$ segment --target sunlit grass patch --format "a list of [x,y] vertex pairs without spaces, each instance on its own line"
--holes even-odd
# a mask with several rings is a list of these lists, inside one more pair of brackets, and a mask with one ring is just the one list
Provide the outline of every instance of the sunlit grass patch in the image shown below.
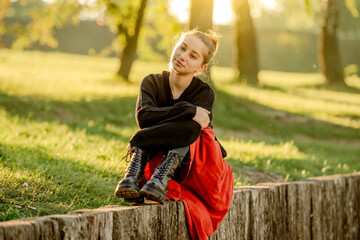
[[287,72],[265,71],[260,71],[259,76],[261,83],[270,86],[275,86],[283,88],[315,87],[321,85],[325,84],[325,78],[319,73],[299,73]]
[[[231,163],[235,172],[237,168],[244,169],[242,168],[256,169],[263,172],[272,172],[281,175],[285,174],[284,178],[288,179],[290,175],[292,179],[298,179],[304,177],[305,175],[300,173],[305,169],[297,169],[304,164],[304,162],[309,160],[307,155],[300,151],[297,146],[296,147],[292,141],[271,144],[263,141],[257,142],[250,140],[247,141],[236,139],[225,140],[223,144],[227,146],[227,150],[230,152],[228,161]],[[314,161],[312,165],[316,164]]]
[[[298,180],[307,177],[317,176],[325,174],[345,173],[349,173],[359,170],[358,159],[360,155],[360,150],[355,146],[351,146],[341,145],[336,148],[337,142],[327,143],[313,141],[293,140],[284,142],[274,139],[268,139],[264,141],[257,141],[232,138],[226,140],[222,138],[221,142],[226,146],[229,153],[228,157],[228,161],[232,166],[236,177],[237,170],[241,172],[245,169],[255,169],[262,172],[268,172],[278,174],[284,180]],[[341,156],[348,155],[346,160]]]
[[[357,93],[351,90],[347,92],[343,90],[336,91],[336,89],[316,88],[310,88],[307,86],[314,86],[324,83],[317,74],[276,73],[274,72],[262,72],[260,75],[260,81],[264,81],[267,84],[263,87],[255,87],[251,85],[238,83],[235,81],[228,82],[216,81],[215,84],[218,89],[238,98],[252,102],[272,110],[281,111],[288,113],[297,114],[314,119],[342,126],[360,129],[360,98],[358,97],[360,90]],[[265,114],[270,111],[264,111],[264,108],[257,108]],[[292,118],[295,121],[300,119]],[[283,79],[288,77],[286,81]]]

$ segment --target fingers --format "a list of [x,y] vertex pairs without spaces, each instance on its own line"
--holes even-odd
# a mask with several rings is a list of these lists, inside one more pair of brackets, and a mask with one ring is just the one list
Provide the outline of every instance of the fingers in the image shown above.
[[209,117],[210,111],[206,110],[208,109],[202,108],[201,107],[202,112],[201,127],[202,130],[208,126],[210,122],[210,118]]
[[196,114],[193,118],[193,120],[197,122],[200,125],[201,129],[202,130],[208,126],[210,122],[210,116],[209,118],[210,111],[209,111],[206,109],[198,106],[197,109]]
[[208,126],[210,122],[210,120],[208,116],[206,116],[202,119],[201,130],[202,130]]
[[207,109],[200,107],[200,109],[202,109],[206,114],[210,114],[210,110],[209,112]]

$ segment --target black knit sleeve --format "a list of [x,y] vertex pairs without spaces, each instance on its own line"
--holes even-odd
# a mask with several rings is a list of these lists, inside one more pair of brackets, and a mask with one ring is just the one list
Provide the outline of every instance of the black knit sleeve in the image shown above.
[[[193,94],[194,98],[190,99],[191,103],[188,103],[188,105],[195,107],[195,111],[193,115],[191,115],[191,118],[185,118],[181,119],[176,117],[172,117],[166,118],[162,121],[161,121],[156,124],[160,124],[168,122],[173,122],[177,120],[188,120],[189,124],[192,125],[194,124],[200,126],[198,123],[191,119],[195,116],[196,112],[196,108],[198,106],[206,109],[210,112],[209,117],[211,123],[212,117],[212,110],[214,102],[215,95],[212,89],[207,85],[205,85],[205,86],[199,89]],[[189,133],[194,130],[194,128],[190,128],[192,129],[189,129]]]
[[209,85],[206,84],[197,92],[192,102],[191,103],[196,106],[199,106],[208,110],[210,113],[209,118],[210,116],[210,122],[212,119],[212,111],[215,98],[215,96],[214,92]]
[[154,80],[149,76],[142,80],[140,85],[135,114],[136,120],[139,128],[146,128],[163,121],[171,119],[172,120],[190,119],[194,117],[196,112],[196,106],[186,101],[179,102],[172,106],[166,107],[158,107],[158,104],[156,100],[156,95],[158,92]]
[[[178,119],[169,117],[171,118],[166,118],[156,124],[151,126],[147,128],[141,129],[134,135],[130,141],[130,145],[138,147],[145,149],[157,147],[162,148],[173,148],[187,146],[193,143],[200,135],[202,131],[200,125],[191,118],[183,119]],[[195,92],[193,97],[190,103],[195,106],[199,106],[204,108],[211,112],[213,105],[215,96],[213,91],[208,85],[204,85]],[[210,118],[212,116],[210,113]]]
[[177,120],[179,121],[161,123],[148,128],[141,129],[132,137],[130,141],[130,145],[144,149],[171,149],[179,147],[189,146],[191,144],[200,136],[201,132],[201,128],[199,124],[192,120]]

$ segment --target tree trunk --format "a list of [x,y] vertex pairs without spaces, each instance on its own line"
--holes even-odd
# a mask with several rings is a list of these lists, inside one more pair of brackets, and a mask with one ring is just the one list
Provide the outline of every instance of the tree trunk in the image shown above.
[[258,65],[257,48],[255,32],[254,26],[252,20],[248,3],[248,0],[233,0],[233,4],[236,16],[234,26],[235,51],[234,62],[235,67],[238,71],[238,76],[240,80],[244,79],[249,81],[253,83],[257,83],[258,79],[258,75],[259,69]]
[[10,5],[10,0],[1,0],[0,5],[0,21],[1,23],[4,18],[6,13],[6,12]]
[[[0,5],[0,25],[1,23],[5,17],[5,15],[10,5],[10,0],[1,0]],[[4,46],[1,42],[2,42],[2,36],[0,35],[0,49],[4,48]]]
[[209,1],[201,0],[191,0],[190,7],[190,12],[189,29],[192,29],[198,27],[198,30],[202,31],[206,31],[210,29],[212,29],[212,25],[213,5],[213,0],[207,0]]
[[321,25],[321,29],[318,46],[318,52],[319,64],[322,72],[325,76],[329,84],[336,83],[344,83],[343,67],[341,61],[338,43],[337,36],[337,29],[339,22],[340,0],[323,0],[322,3],[323,17]]
[[[120,67],[118,71],[118,75],[122,76],[124,79],[128,80],[129,74],[133,63],[135,58],[137,47],[137,43],[144,15],[147,0],[141,0],[140,9],[139,7],[134,33],[133,35],[128,35],[126,32],[126,45],[121,56],[121,60]],[[121,28],[120,26],[117,28]]]
[[[212,25],[213,5],[213,0],[191,0],[190,5],[189,29],[192,30],[190,29],[198,28],[198,30],[205,32],[212,29]],[[209,64],[207,68],[204,72],[204,75],[207,76],[208,80],[211,81],[210,69],[210,65]]]

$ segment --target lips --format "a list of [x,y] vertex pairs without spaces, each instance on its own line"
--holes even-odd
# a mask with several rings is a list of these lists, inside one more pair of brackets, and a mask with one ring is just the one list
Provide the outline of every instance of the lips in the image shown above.
[[186,67],[178,60],[174,60],[176,61],[176,65],[180,67]]

